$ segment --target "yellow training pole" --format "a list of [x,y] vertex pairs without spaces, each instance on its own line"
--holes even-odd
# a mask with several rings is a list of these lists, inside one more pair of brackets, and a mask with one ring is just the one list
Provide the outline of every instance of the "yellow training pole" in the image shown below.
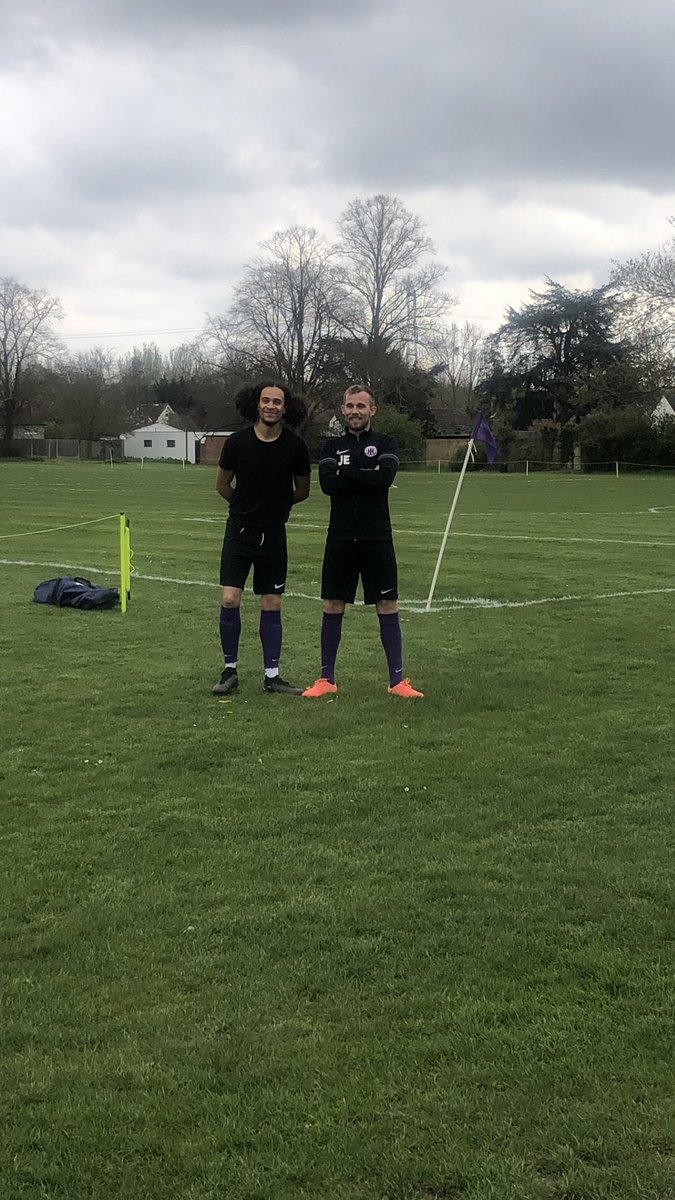
[[131,596],[130,590],[131,580],[131,565],[130,532],[129,523],[125,514],[120,513],[119,518],[120,553],[120,587],[121,609],[122,613],[126,613]]
[[130,602],[131,598],[131,559],[132,555],[130,543],[130,524],[128,518],[125,518],[125,550],[127,595],[127,606]]
[[124,514],[120,513],[119,518],[120,561],[120,587],[121,609],[122,613],[125,613],[127,608],[126,597],[126,535],[125,531],[126,525],[126,519]]

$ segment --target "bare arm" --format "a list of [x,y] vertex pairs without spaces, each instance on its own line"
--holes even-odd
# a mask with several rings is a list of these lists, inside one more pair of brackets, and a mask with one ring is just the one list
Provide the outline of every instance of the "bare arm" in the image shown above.
[[219,466],[218,468],[216,482],[216,490],[229,504],[234,496],[234,489],[230,486],[235,473],[233,470],[226,470]]
[[292,504],[294,505],[308,498],[310,490],[311,476],[294,476],[294,489],[292,499]]

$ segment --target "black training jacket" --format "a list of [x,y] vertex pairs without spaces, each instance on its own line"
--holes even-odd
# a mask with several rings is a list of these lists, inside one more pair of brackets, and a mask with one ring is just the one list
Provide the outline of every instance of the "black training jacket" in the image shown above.
[[387,540],[391,538],[391,524],[388,501],[388,491],[394,480],[399,463],[397,442],[393,436],[371,430],[357,434],[346,430],[341,436],[328,439],[322,448],[319,466],[319,478],[321,489],[331,498],[331,510],[328,537],[337,540]]

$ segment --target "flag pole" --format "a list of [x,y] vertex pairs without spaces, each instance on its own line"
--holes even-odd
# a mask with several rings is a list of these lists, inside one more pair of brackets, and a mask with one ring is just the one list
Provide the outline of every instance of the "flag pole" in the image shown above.
[[469,441],[447,521],[426,605],[426,612],[430,611],[432,601],[451,525],[470,456],[473,450],[475,440],[472,434]]

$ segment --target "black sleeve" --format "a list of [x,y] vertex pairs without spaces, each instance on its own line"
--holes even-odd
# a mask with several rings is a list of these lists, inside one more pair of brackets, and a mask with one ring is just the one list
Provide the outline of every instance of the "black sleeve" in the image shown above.
[[322,491],[329,496],[337,493],[352,490],[354,485],[345,477],[345,468],[338,467],[338,462],[334,439],[330,439],[322,446],[319,463],[319,480]]
[[311,465],[308,447],[303,439],[298,438],[298,445],[296,449],[295,459],[293,467],[293,475],[296,477],[306,477],[311,475]]
[[225,470],[236,471],[236,443],[231,436],[223,444],[219,460],[219,467]]
[[384,434],[380,440],[378,460],[379,469],[370,469],[351,466],[343,468],[343,474],[350,480],[368,487],[389,488],[395,479],[399,464],[398,447],[395,437]]

